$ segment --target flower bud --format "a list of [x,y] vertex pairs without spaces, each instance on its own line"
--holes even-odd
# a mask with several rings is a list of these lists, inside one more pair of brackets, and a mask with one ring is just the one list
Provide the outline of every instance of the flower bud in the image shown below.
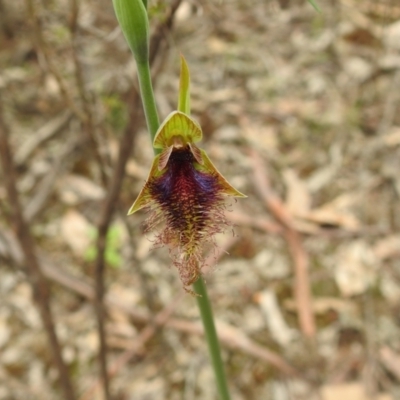
[[142,64],[148,62],[149,44],[149,29],[147,11],[142,0],[113,0],[113,4],[116,16],[121,27],[123,33],[129,45],[138,64]]

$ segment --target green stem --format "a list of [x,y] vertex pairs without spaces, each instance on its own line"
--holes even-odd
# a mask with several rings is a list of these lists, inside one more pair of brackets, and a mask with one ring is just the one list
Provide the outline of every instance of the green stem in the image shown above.
[[151,78],[150,67],[148,62],[144,63],[137,63],[138,75],[141,94],[147,124],[152,142],[160,124],[159,121],[154,94],[152,86]]
[[[220,400],[229,400],[230,398],[226,378],[222,361],[220,348],[213,318],[211,306],[205,285],[201,276],[193,285],[194,290],[197,295],[197,301],[200,311],[203,324],[216,379]],[[141,96],[145,113],[147,124],[150,134],[152,142],[159,126],[159,120],[151,80],[150,68],[147,62],[142,64],[137,64]]]
[[220,400],[228,400],[230,399],[225,372],[222,360],[219,342],[214,322],[211,305],[203,278],[200,276],[197,281],[193,285],[193,289],[197,295],[196,297],[202,320],[208,345],[217,385]]

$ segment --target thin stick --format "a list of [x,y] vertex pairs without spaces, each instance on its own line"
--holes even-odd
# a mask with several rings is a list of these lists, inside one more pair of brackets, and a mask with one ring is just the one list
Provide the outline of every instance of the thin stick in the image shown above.
[[273,215],[282,225],[284,229],[284,236],[287,242],[294,263],[295,283],[295,296],[298,306],[299,322],[301,330],[306,337],[310,338],[314,338],[316,333],[316,328],[314,315],[312,311],[311,300],[311,292],[308,271],[308,257],[301,240],[299,233],[295,230],[291,215],[284,206],[282,202],[274,192],[270,185],[259,155],[255,150],[251,150],[251,157],[253,164],[255,187],[265,202],[266,205]]
[[4,121],[0,98],[0,153],[4,179],[11,211],[11,221],[14,225],[14,228],[24,255],[25,262],[33,290],[35,300],[39,309],[43,325],[48,336],[54,363],[58,371],[61,386],[66,400],[72,400],[76,399],[67,367],[62,357],[62,349],[57,336],[53,317],[50,306],[50,297],[48,285],[42,273],[36,254],[34,241],[30,231],[29,227],[24,218],[18,192],[16,186],[16,174],[14,164],[8,139],[8,130]]
[[[116,375],[121,368],[133,357],[143,349],[147,341],[151,339],[158,330],[158,328],[165,324],[181,301],[183,296],[183,295],[179,296],[160,312],[156,316],[153,321],[148,324],[140,333],[140,335],[136,338],[131,347],[115,360],[108,370],[108,374],[110,378]],[[78,400],[88,400],[92,399],[101,382],[95,381],[83,394]]]
[[125,174],[125,167],[131,153],[135,137],[138,114],[139,97],[136,91],[132,88],[130,92],[129,101],[130,108],[129,112],[130,118],[120,142],[118,158],[109,183],[106,197],[100,210],[100,215],[97,227],[98,231],[96,243],[97,255],[95,263],[95,271],[96,293],[94,301],[99,335],[99,357],[101,368],[101,372],[104,388],[105,396],[109,396],[110,386],[107,371],[107,359],[106,336],[104,327],[105,313],[104,308],[105,286],[104,282],[105,262],[105,252],[107,233],[115,210]]
[[84,120],[82,121],[83,129],[88,139],[90,145],[90,149],[98,165],[103,186],[107,186],[107,177],[104,168],[104,163],[101,156],[96,138],[96,132],[92,107],[90,101],[90,97],[86,89],[83,74],[82,66],[78,55],[77,44],[78,38],[77,34],[78,20],[80,10],[78,0],[71,0],[71,14],[69,28],[70,26],[71,40],[71,50],[74,67],[75,80],[82,106]]
[[27,12],[29,20],[32,25],[34,46],[35,46],[43,61],[47,69],[55,78],[58,84],[63,97],[69,107],[77,118],[82,121],[85,121],[85,115],[76,105],[61,74],[55,66],[46,44],[43,36],[39,18],[37,15],[36,6],[34,0],[25,0],[26,2]]
[[[129,93],[127,103],[129,106],[129,120],[120,142],[118,157],[110,179],[107,190],[107,194],[100,211],[100,215],[97,227],[98,232],[96,244],[97,254],[95,265],[95,272],[96,292],[94,301],[99,335],[99,356],[102,380],[106,399],[110,399],[110,383],[109,376],[107,372],[107,357],[106,334],[104,327],[105,315],[104,305],[105,289],[104,277],[105,269],[105,251],[107,234],[118,200],[125,174],[126,165],[131,153],[136,135],[137,127],[140,98],[136,90],[132,87]],[[171,28],[174,14],[180,1],[174,3],[169,14],[161,26],[157,30],[152,38],[153,48],[150,57],[150,63],[153,63],[163,36],[164,29]]]
[[[95,309],[99,339],[99,356],[100,374],[103,386],[104,400],[112,400],[111,394],[110,381],[107,372],[107,353],[105,324],[105,312],[103,303],[103,299],[105,290],[104,273],[105,265],[104,260],[104,256],[108,226],[100,223],[98,230],[99,231],[97,243],[97,259],[95,271],[96,294],[95,299]],[[100,172],[103,186],[107,186],[107,178],[103,167],[103,163],[95,136],[94,118],[88,95],[86,91],[81,64],[77,52],[77,26],[79,14],[79,5],[77,0],[71,0],[70,21],[71,43],[72,58],[74,62],[75,78],[82,106],[84,120],[82,122],[83,130],[88,138],[90,149],[98,165]]]

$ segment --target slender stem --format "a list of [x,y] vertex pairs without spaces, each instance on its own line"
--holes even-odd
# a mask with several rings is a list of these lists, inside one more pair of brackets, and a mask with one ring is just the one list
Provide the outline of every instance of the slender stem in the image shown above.
[[[197,301],[201,316],[208,344],[211,359],[213,366],[219,394],[220,400],[229,400],[230,398],[224,369],[222,361],[218,338],[215,327],[211,306],[203,279],[200,277],[193,285],[194,290],[197,295]],[[159,126],[159,120],[153,91],[151,81],[151,77],[149,63],[137,64],[141,96],[151,139],[152,142]]]
[[147,124],[152,142],[154,138],[159,126],[159,121],[154,94],[152,86],[151,78],[150,67],[148,62],[139,64],[137,64],[138,72],[139,83],[141,92],[141,96],[143,104]]
[[200,276],[197,281],[193,285],[193,289],[198,296],[196,296],[197,302],[199,307],[207,341],[215,376],[220,400],[228,400],[230,399],[225,372],[221,356],[221,352],[218,338],[214,322],[212,310],[206,287],[203,278]]

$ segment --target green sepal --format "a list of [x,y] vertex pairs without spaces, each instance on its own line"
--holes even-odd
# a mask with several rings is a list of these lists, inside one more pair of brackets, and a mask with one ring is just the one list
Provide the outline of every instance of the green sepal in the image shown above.
[[172,111],[160,126],[154,138],[153,147],[157,149],[164,149],[172,146],[176,147],[183,146],[200,141],[202,138],[202,131],[200,125],[193,119],[184,113],[179,111]]
[[149,174],[145,184],[135,201],[129,210],[127,215],[130,215],[143,208],[150,204],[152,200],[149,190],[148,183],[150,179],[159,177],[166,171],[159,171],[159,161],[161,153],[154,158],[152,166]]
[[181,67],[180,78],[179,91],[178,110],[190,116],[190,74],[188,66],[184,57],[181,54]]
[[137,63],[142,64],[147,63],[149,52],[149,28],[147,11],[144,4],[143,0],[113,0],[113,4],[116,16],[126,40],[127,40],[128,44],[132,51]]

